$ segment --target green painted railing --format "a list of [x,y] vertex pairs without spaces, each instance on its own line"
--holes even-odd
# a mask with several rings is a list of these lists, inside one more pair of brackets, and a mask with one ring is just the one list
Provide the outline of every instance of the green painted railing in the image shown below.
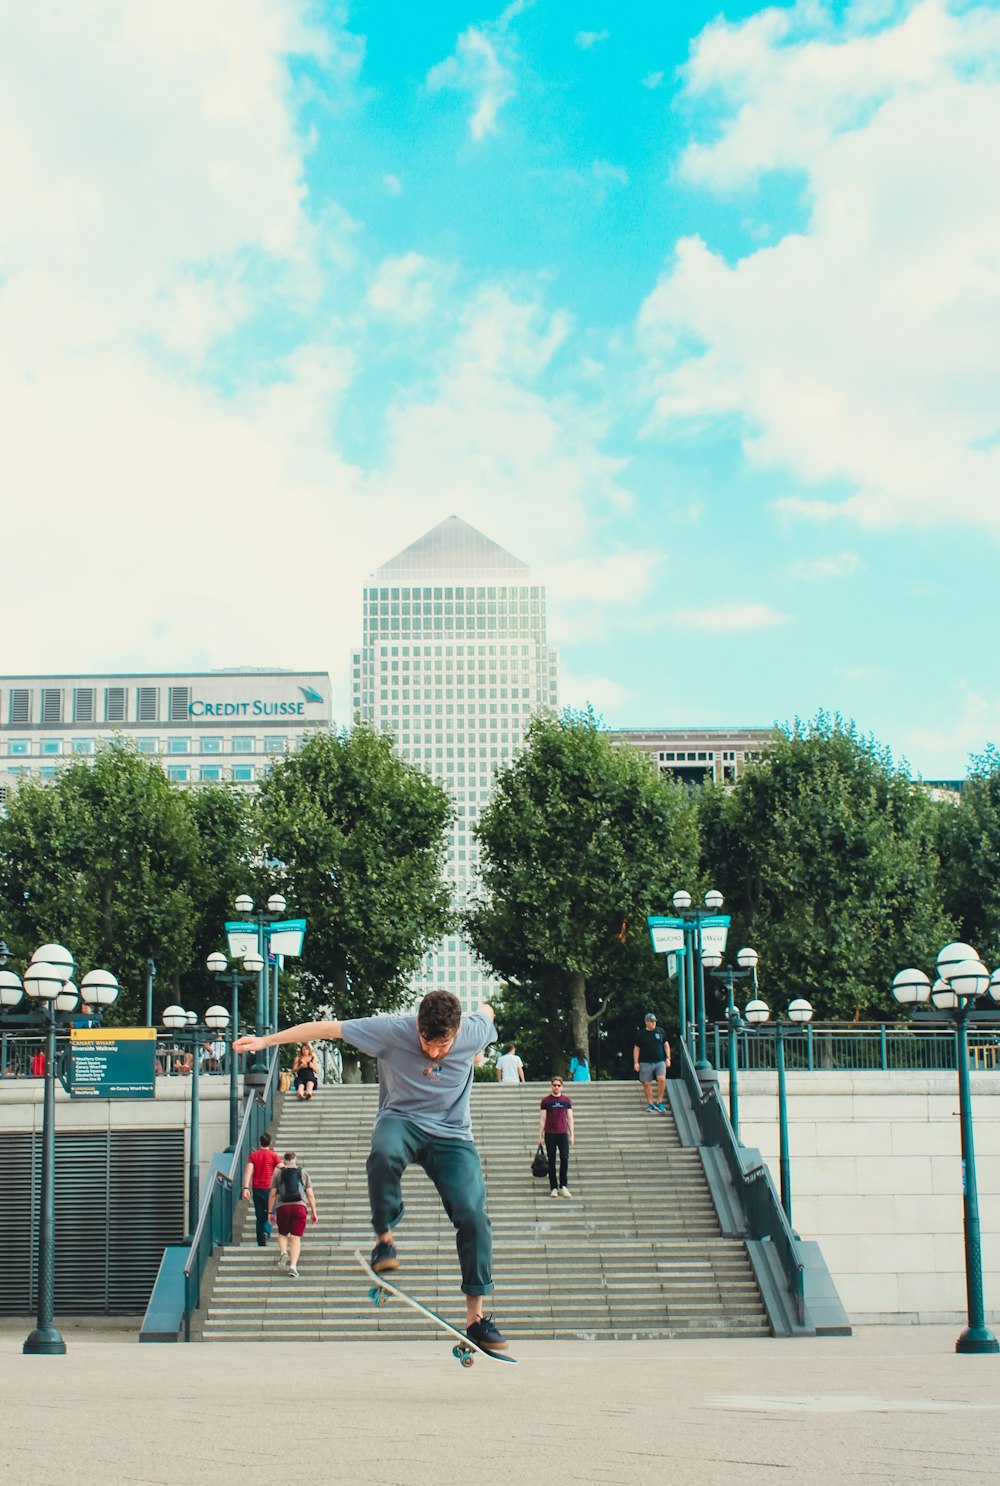
[[798,1255],[797,1242],[782,1206],[768,1168],[761,1163],[747,1170],[744,1159],[746,1151],[738,1144],[716,1084],[703,1089],[688,1048],[682,1041],[679,1048],[682,1074],[698,1124],[701,1141],[704,1145],[718,1147],[725,1161],[734,1187],[741,1200],[750,1239],[771,1241],[785,1277],[790,1301],[799,1325],[803,1325],[805,1318],[804,1267]]
[[184,1283],[183,1335],[185,1341],[190,1341],[193,1314],[201,1305],[201,1287],[205,1269],[216,1248],[232,1243],[234,1217],[240,1194],[242,1174],[250,1153],[258,1145],[260,1134],[269,1126],[273,1112],[280,1058],[276,1054],[272,1057],[267,1079],[261,1091],[255,1091],[247,1096],[234,1150],[216,1158],[202,1194],[198,1220],[183,1271]]
[[[821,1022],[798,1027],[787,1024],[782,1028],[786,1068],[790,1071],[922,1071],[955,1070],[957,1066],[956,1035],[951,1027],[921,1028],[895,1024]],[[766,1025],[735,1033],[739,1071],[775,1071],[775,1043],[773,1026]],[[978,1034],[970,1028],[970,1056],[974,1067],[1000,1064],[1000,1038],[984,1031]],[[724,1023],[714,1023],[709,1040],[709,1055],[716,1071],[728,1070],[728,1026]]]

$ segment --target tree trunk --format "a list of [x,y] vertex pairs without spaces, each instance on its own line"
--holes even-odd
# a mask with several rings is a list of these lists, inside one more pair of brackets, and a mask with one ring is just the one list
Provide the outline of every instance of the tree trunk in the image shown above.
[[570,1025],[573,1041],[572,1053],[577,1056],[581,1051],[590,1063],[589,1030],[590,1024],[599,1018],[607,1008],[610,997],[605,997],[594,1013],[588,1013],[586,997],[586,979],[582,973],[572,973],[569,979],[570,1005]]

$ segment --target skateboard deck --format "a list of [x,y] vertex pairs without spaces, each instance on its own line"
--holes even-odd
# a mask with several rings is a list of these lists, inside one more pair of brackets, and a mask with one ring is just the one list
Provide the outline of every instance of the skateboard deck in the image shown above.
[[430,1320],[454,1338],[456,1342],[452,1349],[453,1356],[465,1367],[472,1367],[476,1352],[501,1363],[516,1364],[516,1359],[504,1353],[488,1350],[476,1344],[463,1332],[390,1280],[386,1275],[375,1272],[359,1249],[354,1251],[355,1260],[373,1283],[369,1291],[369,1296],[373,1304],[380,1307],[385,1304],[390,1296],[395,1296],[418,1313]]

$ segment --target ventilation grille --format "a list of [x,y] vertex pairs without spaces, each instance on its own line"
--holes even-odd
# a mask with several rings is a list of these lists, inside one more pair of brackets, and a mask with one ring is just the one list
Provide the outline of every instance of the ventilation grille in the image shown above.
[[169,688],[169,721],[187,721],[190,714],[191,688],[174,686]]
[[154,721],[158,720],[159,692],[158,687],[139,687],[137,694],[137,720],[141,722],[148,721]]
[[[56,1132],[54,1308],[56,1315],[139,1314],[146,1308],[165,1245],[181,1241],[184,1229],[184,1135],[181,1129]],[[5,1206],[3,1262],[0,1266],[0,1315],[31,1315],[37,1308],[37,1212],[40,1182],[41,1134],[0,1131],[0,1158],[9,1196]]]
[[75,723],[88,724],[96,723],[96,688],[75,688],[73,692],[73,715]]
[[41,713],[40,720],[41,724],[57,724],[62,722],[62,691],[58,688],[41,688]]
[[121,687],[107,687],[105,691],[105,720],[109,722],[124,722],[126,718],[127,688]]
[[30,723],[31,717],[31,694],[29,689],[11,689],[9,696],[9,720],[11,724],[18,725]]

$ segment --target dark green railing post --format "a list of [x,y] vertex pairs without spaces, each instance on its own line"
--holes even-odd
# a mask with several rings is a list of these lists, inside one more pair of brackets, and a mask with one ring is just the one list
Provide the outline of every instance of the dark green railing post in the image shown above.
[[963,1206],[968,1325],[956,1342],[956,1351],[962,1353],[995,1353],[1000,1351],[1000,1343],[986,1325],[982,1278],[981,1235],[974,1147],[972,1104],[968,1060],[967,1019],[970,1003],[966,1002],[955,1014],[958,1019],[956,1027],[963,1184]]
[[781,1204],[790,1225],[792,1221],[789,1145],[784,1048],[781,1020],[775,1020],[775,1060],[777,1073],[779,1112],[779,1163]]
[[880,1027],[880,1067],[882,1071],[887,1071],[888,1067],[888,1053],[887,1030],[884,1022]]
[[730,980],[728,1014],[728,1045],[730,1122],[736,1142],[741,1145],[739,1129],[738,1062],[737,1016],[732,991],[732,983]]
[[188,1185],[188,1235],[193,1236],[198,1223],[200,1172],[200,1036],[196,1034],[193,1038],[188,1038],[193,1054],[189,1140]]
[[40,1210],[38,1234],[39,1259],[36,1327],[23,1343],[23,1353],[31,1355],[63,1355],[66,1351],[65,1341],[53,1324],[55,1243],[55,1092],[56,1067],[55,1009],[53,1004],[47,1011],[43,1104]]

